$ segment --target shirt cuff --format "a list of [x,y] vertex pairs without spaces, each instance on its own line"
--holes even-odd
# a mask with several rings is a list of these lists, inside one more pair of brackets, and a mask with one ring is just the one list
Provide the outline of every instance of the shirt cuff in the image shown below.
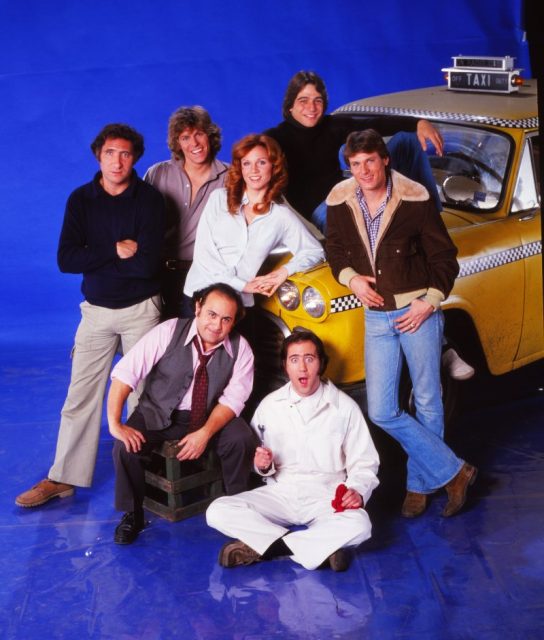
[[221,395],[216,404],[220,404],[232,410],[236,417],[239,417],[243,410],[245,406],[245,402],[239,402],[234,398],[229,395]]
[[122,383],[130,387],[134,391],[140,382],[134,378],[127,373],[120,370],[116,370],[114,369],[111,374],[110,378],[111,380],[116,379]]
[[241,293],[242,293],[245,286],[246,286],[247,282],[240,278],[236,276],[233,276],[230,280],[229,284],[235,289]]
[[270,467],[267,472],[262,472],[255,464],[254,466],[255,472],[262,477],[269,477],[275,474],[276,473],[276,469],[274,463],[273,461]]
[[444,299],[444,295],[439,289],[429,288],[426,294],[423,298],[426,302],[430,303],[434,308],[435,310],[440,308],[441,303]]
[[349,288],[349,283],[353,277],[360,275],[359,273],[355,271],[352,267],[347,267],[342,269],[339,274],[338,281],[345,286]]

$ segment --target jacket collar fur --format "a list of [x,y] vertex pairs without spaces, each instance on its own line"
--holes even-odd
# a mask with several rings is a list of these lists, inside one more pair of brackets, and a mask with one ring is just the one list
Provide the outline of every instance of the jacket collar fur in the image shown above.
[[[386,232],[393,218],[395,213],[402,201],[422,202],[428,200],[430,196],[426,188],[418,183],[393,170],[391,174],[392,180],[392,195],[384,211],[377,238],[377,247]],[[376,259],[372,254],[365,224],[356,193],[358,185],[355,178],[350,178],[337,184],[328,195],[326,202],[329,206],[347,205],[351,211],[361,240],[373,265]]]
[[[400,200],[411,201],[425,201],[429,199],[429,195],[427,189],[422,185],[393,170],[391,172],[393,187],[391,202],[396,201],[395,208]],[[339,183],[332,189],[327,198],[326,203],[332,206],[339,205],[345,202],[349,202],[352,198],[356,198],[357,183],[355,178],[349,178]]]

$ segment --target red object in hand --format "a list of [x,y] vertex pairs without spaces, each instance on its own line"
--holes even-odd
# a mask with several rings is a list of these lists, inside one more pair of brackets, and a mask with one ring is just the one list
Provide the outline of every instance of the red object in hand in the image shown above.
[[342,504],[342,499],[344,495],[348,490],[345,484],[340,484],[336,489],[334,498],[331,502],[332,507],[333,507],[335,512],[343,512],[346,508]]

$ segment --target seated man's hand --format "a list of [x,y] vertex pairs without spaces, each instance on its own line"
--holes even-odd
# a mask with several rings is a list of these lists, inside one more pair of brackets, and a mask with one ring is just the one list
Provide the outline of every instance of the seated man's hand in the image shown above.
[[200,458],[206,449],[209,439],[205,431],[202,428],[187,435],[179,441],[178,445],[180,449],[176,456],[178,460],[194,460]]
[[263,473],[269,470],[272,464],[273,460],[273,454],[271,450],[265,447],[260,446],[256,448],[254,459],[254,464],[257,469]]
[[348,488],[348,489],[344,494],[342,498],[341,504],[344,509],[351,509],[364,508],[364,503],[363,499],[359,493],[353,489]]
[[146,442],[146,440],[143,434],[137,430],[125,424],[121,423],[117,425],[110,425],[109,428],[110,434],[115,438],[123,442],[128,452],[135,453],[141,451],[142,444]]

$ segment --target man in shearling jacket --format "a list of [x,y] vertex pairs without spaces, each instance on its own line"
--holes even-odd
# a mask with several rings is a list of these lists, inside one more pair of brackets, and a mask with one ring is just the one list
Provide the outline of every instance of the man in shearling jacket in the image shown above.
[[[448,500],[443,512],[444,517],[454,515],[464,506],[468,486],[476,479],[477,469],[458,458],[443,441],[444,424],[440,379],[440,364],[444,319],[439,304],[448,296],[458,272],[457,251],[426,189],[421,185],[390,169],[387,147],[379,134],[371,129],[348,135],[344,153],[353,177],[336,185],[327,197],[327,255],[337,281],[351,289],[365,307],[365,365],[369,416],[373,422],[397,439],[408,455],[407,492],[401,513],[406,517],[416,517],[425,511],[430,495],[442,487],[446,489]],[[416,408],[415,418],[400,408],[398,397],[403,358],[406,360],[412,381]]]

